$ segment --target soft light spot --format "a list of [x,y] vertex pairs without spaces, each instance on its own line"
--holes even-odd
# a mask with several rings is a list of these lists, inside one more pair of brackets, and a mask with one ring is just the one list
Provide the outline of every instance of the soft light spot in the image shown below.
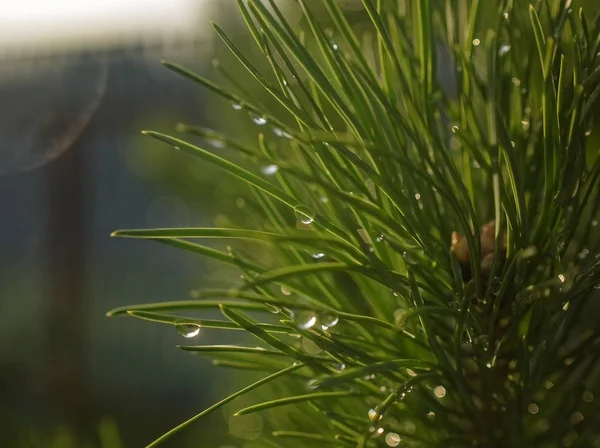
[[399,445],[401,441],[401,440],[400,436],[396,433],[388,433],[385,438],[385,441],[387,445],[391,447],[395,447]]
[[539,408],[537,404],[533,403],[532,403],[528,405],[527,409],[529,413],[534,415],[538,413],[539,412]]
[[302,347],[305,352],[306,353],[310,355],[314,355],[318,354],[322,352],[322,349],[314,342],[309,339],[303,337],[302,342]]
[[589,391],[584,391],[582,395],[582,400],[585,402],[592,402],[594,399],[594,395],[592,392],[588,390]]
[[442,398],[446,396],[446,389],[442,386],[437,386],[434,390],[434,395],[438,398]]
[[476,39],[478,38],[474,39],[473,38],[472,44],[473,42],[473,46],[479,46],[481,42],[480,39]]
[[507,44],[502,44],[504,45],[501,45],[498,51],[498,54],[502,56],[502,55],[506,54],[510,51],[511,47],[511,46]]
[[570,421],[572,424],[576,424],[581,422],[584,418],[583,414],[580,412],[574,412],[570,417]]

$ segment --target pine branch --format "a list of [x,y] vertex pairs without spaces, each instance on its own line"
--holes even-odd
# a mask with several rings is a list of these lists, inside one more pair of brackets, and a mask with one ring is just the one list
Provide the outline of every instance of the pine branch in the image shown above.
[[[233,104],[232,112],[255,122],[260,131],[255,145],[242,145],[225,136],[193,125],[180,124],[177,130],[213,140],[247,157],[243,167],[182,139],[149,131],[145,133],[196,158],[200,169],[212,165],[248,183],[251,195],[246,202],[247,217],[265,225],[255,229],[154,229],[118,231],[115,236],[155,240],[239,267],[245,282],[229,291],[203,291],[194,300],[123,307],[109,312],[176,326],[188,337],[202,327],[248,331],[264,348],[229,346],[183,346],[187,350],[214,357],[223,366],[274,372],[269,381],[301,361],[302,374],[289,375],[279,398],[241,409],[238,414],[265,411],[275,432],[262,438],[266,447],[285,437],[285,447],[302,447],[315,440],[336,446],[376,447],[380,446],[585,447],[599,443],[599,341],[600,238],[596,229],[600,203],[598,143],[589,136],[600,106],[600,19],[589,21],[582,10],[573,11],[569,0],[544,0],[528,6],[509,0],[391,2],[363,0],[364,15],[370,22],[368,34],[358,35],[335,0],[325,0],[319,14],[314,3],[298,0],[304,31],[294,30],[275,1],[237,0],[241,13],[268,65],[253,64],[218,25],[214,29],[245,70],[277,103],[272,110],[262,110],[261,102],[227,90],[173,63],[164,63],[170,69],[202,85]],[[161,312],[213,308],[220,306],[226,321],[192,319]],[[240,248],[225,253],[188,240],[223,237]],[[265,249],[245,253],[242,239],[265,245]],[[263,314],[244,315],[243,308]]]

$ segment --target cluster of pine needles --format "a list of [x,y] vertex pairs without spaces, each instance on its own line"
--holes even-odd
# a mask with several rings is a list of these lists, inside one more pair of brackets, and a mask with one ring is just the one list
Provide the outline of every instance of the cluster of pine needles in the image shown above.
[[[115,236],[150,239],[239,268],[243,281],[232,289],[199,291],[192,300],[127,306],[109,312],[110,316],[125,315],[174,326],[185,336],[193,336],[201,328],[247,331],[260,345],[184,345],[179,348],[215,357],[217,365],[265,372],[264,378],[215,404],[150,444],[155,446],[203,416],[268,382],[280,397],[237,410],[239,415],[264,411],[274,432],[262,435],[258,444],[267,447],[343,446],[356,447],[583,447],[600,445],[600,261],[599,213],[600,203],[600,156],[591,129],[600,108],[600,18],[590,19],[567,0],[518,1],[514,0],[361,0],[369,28],[357,33],[337,0],[289,0],[290,7],[301,10],[302,22],[293,27],[275,1],[237,0],[241,14],[264,59],[260,70],[216,24],[214,28],[245,72],[231,77],[241,83],[250,74],[278,104],[266,111],[242,90],[226,89],[173,63],[163,65],[228,100],[238,120],[254,120],[258,134],[252,145],[195,125],[178,125],[177,132],[191,134],[187,139],[150,131],[144,133],[196,158],[199,171],[213,166],[248,183],[249,194],[244,212],[256,227],[120,230]],[[242,166],[187,141],[198,136],[243,155]],[[220,308],[222,321],[170,314],[179,311],[204,312]],[[229,238],[233,247],[224,251],[198,243],[205,238]],[[260,243],[264,250],[243,250],[246,240]]]

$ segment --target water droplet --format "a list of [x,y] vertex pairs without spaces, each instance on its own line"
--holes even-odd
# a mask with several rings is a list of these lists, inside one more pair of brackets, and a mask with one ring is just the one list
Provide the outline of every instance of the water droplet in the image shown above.
[[406,310],[405,310],[401,308],[394,311],[394,318],[397,325],[404,325],[404,315],[406,314]]
[[320,259],[326,256],[325,255],[324,253],[314,253],[313,255],[312,253],[312,258],[315,259]]
[[454,133],[458,132],[459,128],[458,126],[454,125],[451,129],[453,133]]
[[274,134],[279,137],[282,138],[288,139],[292,139],[293,137],[292,135],[281,129],[276,127],[274,127],[273,130]]
[[381,234],[377,237],[376,238],[376,242],[378,242],[378,243],[383,241],[384,240],[384,236],[385,235]]
[[334,51],[336,51],[340,48],[339,47],[336,43],[332,41],[331,43],[330,41],[331,46]]
[[384,432],[384,428],[380,427],[381,428],[378,428],[376,432],[378,433],[376,434],[382,434]]
[[526,131],[528,131],[530,127],[530,122],[527,120],[522,120],[521,122],[523,130]]
[[442,386],[437,386],[434,390],[434,394],[437,398],[441,398],[445,397],[447,392],[445,388]]
[[333,366],[336,371],[341,372],[346,368],[345,364],[343,363],[337,363]]
[[[375,419],[377,416],[377,410],[375,409],[370,409],[368,412],[368,416],[369,420],[375,420]],[[378,420],[380,420],[382,419],[382,415],[379,415]]]
[[223,140],[215,139],[209,139],[206,141],[214,147],[220,149],[225,148],[226,146],[225,142]]
[[538,413],[539,412],[539,408],[537,404],[533,403],[530,403],[527,408],[528,412],[534,415]]
[[509,16],[508,12],[505,12],[503,13],[503,17],[506,21],[509,17]]
[[304,329],[308,329],[313,327],[317,321],[317,317],[315,313],[311,311],[300,311],[294,318],[295,322],[297,323],[299,328]]
[[427,415],[428,419],[433,420],[434,420],[436,416],[435,412],[431,411],[427,413]]
[[502,55],[506,54],[511,50],[511,46],[508,44],[502,44],[499,49],[498,52],[498,54],[502,56]]
[[319,316],[319,321],[323,330],[326,330],[330,328],[335,326],[339,322],[339,318],[336,314],[332,312],[327,311],[322,313]]
[[481,42],[480,39],[475,38],[472,42],[473,46],[479,46]]
[[399,445],[401,441],[401,437],[396,433],[391,432],[386,435],[385,440],[386,444],[391,447],[395,447]]
[[480,350],[484,351],[484,352],[489,350],[489,339],[487,335],[480,335],[474,339],[474,343],[476,347]]
[[254,123],[260,126],[264,125],[267,123],[267,119],[261,116],[251,114],[252,119]]
[[592,131],[591,129],[587,129],[589,130],[585,131],[584,135],[587,137],[589,137],[591,135]]
[[195,337],[199,334],[200,330],[200,326],[196,324],[177,324],[176,327],[177,332],[181,335],[186,338],[191,338]]
[[235,110],[241,110],[243,108],[242,104],[234,102],[232,104],[232,108]]
[[585,402],[592,402],[594,399],[594,394],[590,391],[584,391],[582,395],[582,400]]
[[292,294],[292,291],[287,287],[282,285],[281,287],[281,291],[284,295],[288,296]]
[[522,260],[523,259],[533,258],[538,252],[537,246],[531,245],[524,249],[521,255]]
[[268,165],[261,167],[261,172],[264,174],[269,175],[273,175],[277,172],[279,168],[278,166],[274,164],[269,164],[271,165]]
[[314,378],[307,381],[307,388],[313,390],[318,388],[320,383],[318,379]]
[[418,374],[411,369],[407,368],[406,371],[408,375],[412,377],[416,377],[417,375]]
[[565,283],[566,279],[564,275],[559,273],[558,278],[561,283]]
[[405,251],[402,254],[402,255],[406,263],[410,265],[418,265],[419,260],[417,256],[412,253]]
[[493,280],[490,286],[490,294],[497,296],[502,286],[502,283],[500,277],[496,276]]
[[264,304],[267,309],[270,313],[277,314],[281,313],[281,309],[276,306],[269,304]]
[[314,220],[316,215],[314,211],[307,207],[302,205],[294,207],[295,214],[299,224],[305,226],[311,225]]

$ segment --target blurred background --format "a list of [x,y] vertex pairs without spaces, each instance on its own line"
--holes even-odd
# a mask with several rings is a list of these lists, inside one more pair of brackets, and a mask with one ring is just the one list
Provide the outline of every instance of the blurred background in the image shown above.
[[[223,397],[229,380],[206,361],[175,349],[182,338],[169,328],[130,320],[104,318],[104,312],[119,305],[187,298],[191,289],[224,281],[228,276],[211,263],[152,243],[110,239],[110,232],[118,228],[211,225],[214,219],[215,189],[227,189],[189,159],[141,136],[139,130],[148,128],[172,132],[177,120],[210,125],[215,119],[205,91],[160,66],[161,58],[179,62],[205,75],[212,69],[215,39],[209,18],[235,31],[238,18],[234,1],[204,0],[22,0],[1,2],[0,13],[0,339],[0,447],[139,447]],[[226,418],[220,413],[193,426],[172,446],[231,446]],[[201,343],[216,343],[220,335],[206,331]]]
[[[140,134],[139,130],[150,129],[173,133],[175,123],[181,121],[231,132],[239,140],[256,139],[256,127],[250,118],[231,109],[232,105],[160,66],[160,59],[172,60],[224,85],[222,66],[237,74],[240,70],[215,34],[208,20],[215,20],[251,57],[259,53],[248,39],[234,0],[4,0],[0,8],[0,288],[0,447],[141,447],[250,380],[210,366],[209,361],[175,349],[181,338],[172,328],[126,319],[105,319],[104,312],[120,305],[186,299],[199,287],[228,287],[240,276],[213,263],[151,242],[111,239],[110,232],[120,228],[183,226],[209,226],[239,212],[241,184]],[[228,407],[188,427],[183,434],[164,446],[249,448],[264,426],[260,416],[229,421],[233,408]],[[358,0],[340,0],[357,29],[367,23]],[[196,340],[201,344],[228,343],[233,336],[204,329]],[[301,15],[291,2],[283,2],[291,21],[297,25]],[[256,93],[256,84],[237,77],[247,89]],[[273,105],[263,93],[260,103]],[[317,12],[321,2],[313,0]]]

